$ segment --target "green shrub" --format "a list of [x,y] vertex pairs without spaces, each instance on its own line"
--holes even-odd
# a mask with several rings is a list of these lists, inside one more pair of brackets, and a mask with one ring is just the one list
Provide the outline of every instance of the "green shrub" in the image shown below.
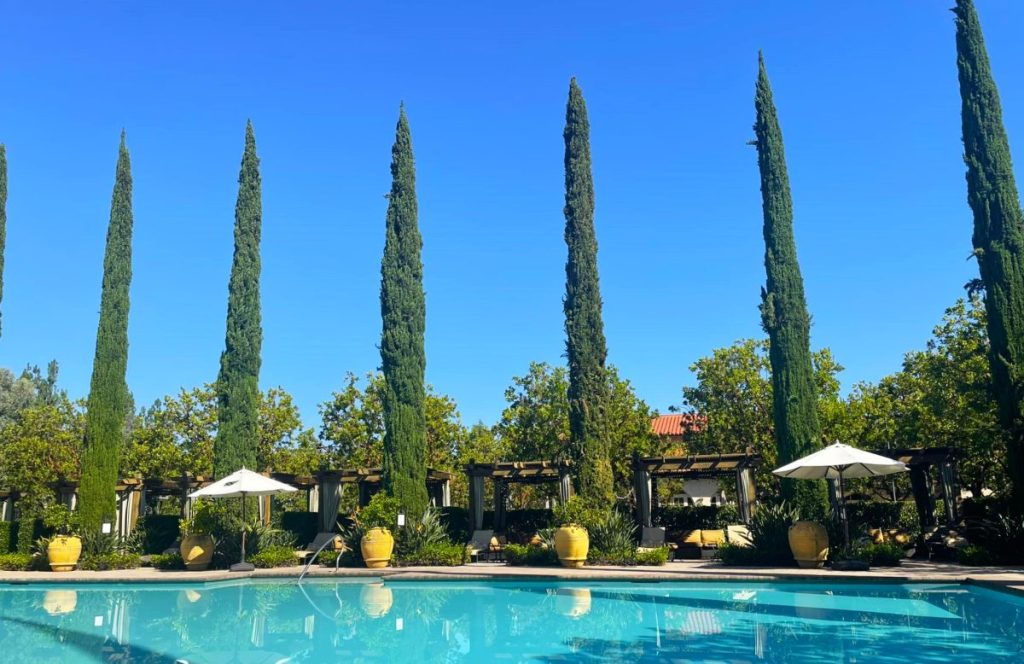
[[114,553],[117,549],[117,541],[114,535],[110,534],[105,534],[98,531],[88,531],[83,533],[81,537],[82,543],[82,553],[83,557],[97,556],[97,557],[104,556]]
[[149,557],[149,564],[154,568],[164,570],[180,570],[185,568],[183,559],[179,553],[170,553],[166,554],[154,554]]
[[636,552],[635,548],[607,552],[596,548],[591,548],[588,550],[587,563],[593,565],[632,566],[636,565]]
[[553,525],[560,526],[572,524],[581,526],[589,531],[594,525],[604,520],[604,511],[591,506],[582,497],[574,496],[565,503],[556,506],[553,511]]
[[721,546],[717,551],[717,558],[724,566],[754,566],[771,565],[775,563],[770,561],[771,556],[767,556],[762,552],[752,547],[742,547],[727,543]]
[[317,563],[325,567],[342,567],[351,568],[364,566],[364,562],[361,555],[361,551],[358,547],[354,550],[350,549],[342,552],[334,551],[323,551],[317,558]]
[[505,548],[505,556],[507,564],[514,566],[553,566],[559,564],[557,554],[553,548],[542,547],[514,544],[508,544]]
[[895,566],[899,566],[904,554],[902,547],[897,544],[885,542],[886,543],[873,543],[869,544],[864,547],[870,565],[880,567]]
[[14,522],[0,521],[0,554],[11,552],[16,548],[16,534]]
[[318,514],[315,512],[285,512],[281,514],[280,525],[281,529],[291,534],[295,542],[301,545],[307,544],[313,541],[317,535],[319,526],[318,521]]
[[96,571],[113,570],[133,569],[139,567],[141,563],[140,555],[133,553],[126,553],[110,552],[112,553],[95,554],[82,557],[78,565],[79,569]]
[[396,539],[396,549],[401,557],[415,556],[423,550],[436,545],[448,544],[448,532],[442,521],[441,514],[436,508],[428,506],[424,511],[419,520],[398,529],[398,535]]
[[613,509],[590,526],[588,530],[590,544],[591,548],[608,554],[619,555],[635,551],[636,547],[635,535],[636,531],[636,526],[632,519],[617,510]]
[[356,518],[358,524],[363,531],[378,527],[383,528],[393,532],[397,525],[397,517],[400,510],[399,500],[383,492],[379,492],[372,497],[368,504],[359,511]]
[[0,570],[9,571],[26,571],[32,568],[33,558],[32,554],[17,553],[4,553],[0,555]]
[[423,546],[415,552],[401,557],[399,562],[403,565],[436,566],[456,566],[461,565],[465,562],[466,550],[463,545],[455,544],[445,541],[440,541]]
[[660,547],[636,552],[636,564],[640,565],[655,566],[664,566],[668,561],[670,550],[667,546]]
[[957,559],[960,564],[971,566],[988,566],[993,565],[995,561],[991,552],[987,549],[978,545],[971,545],[957,550]]
[[80,520],[78,512],[73,512],[66,506],[61,503],[52,503],[44,508],[42,515],[43,525],[51,532],[65,536],[77,534],[80,529]]
[[261,550],[256,554],[249,557],[249,561],[257,568],[272,568],[294,566],[300,563],[293,548],[289,546],[272,545]]

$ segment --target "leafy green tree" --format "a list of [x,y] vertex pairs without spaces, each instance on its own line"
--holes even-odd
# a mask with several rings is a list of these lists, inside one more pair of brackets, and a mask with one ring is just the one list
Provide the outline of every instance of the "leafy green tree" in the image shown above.
[[85,426],[82,412],[67,399],[63,398],[53,404],[37,403],[21,411],[17,418],[6,423],[0,430],[0,485],[19,491],[18,509],[25,515],[38,515],[44,506],[54,499],[52,484],[61,478],[75,478],[79,473],[79,463]]
[[[764,456],[764,463],[758,473],[758,491],[764,495],[775,495],[779,490],[778,479],[769,472],[779,465],[775,440],[773,412],[773,386],[768,340],[742,339],[728,347],[714,350],[711,355],[698,360],[689,367],[697,379],[697,385],[683,388],[684,407],[705,417],[705,427],[687,432],[684,439],[688,452],[706,454],[741,452],[748,448]],[[824,425],[823,432],[829,440],[847,441],[845,407],[839,393],[840,386],[837,375],[843,370],[827,348],[813,353],[814,378],[816,386],[818,418]]]
[[924,350],[906,353],[901,371],[885,377],[876,384],[862,384],[855,387],[848,400],[846,418],[850,439],[870,449],[883,450],[888,447],[950,446],[964,451],[958,466],[961,482],[979,496],[982,488],[998,489],[1006,485],[1006,435],[999,423],[997,403],[993,397],[984,305],[978,297],[970,300],[959,300],[947,310]]
[[973,245],[985,291],[992,377],[1001,423],[1007,434],[1007,466],[1011,484],[1011,500],[1017,512],[1024,513],[1024,221],[1010,157],[1009,141],[1003,124],[1000,98],[993,78],[978,16],[971,0],[957,0],[955,8],[957,59],[962,107],[962,129],[967,176],[968,201],[974,215]]
[[[767,282],[762,291],[762,324],[770,339],[769,359],[772,367],[774,432],[779,464],[785,464],[812,452],[820,446],[821,433],[817,415],[815,388],[809,338],[810,322],[794,240],[792,202],[781,131],[763,58],[759,53],[759,70],[755,99],[756,121],[754,126],[762,191]],[[798,506],[805,515],[823,514],[826,507],[824,483],[784,480],[782,486],[783,496]]]
[[400,111],[392,153],[391,173],[393,178],[386,218],[386,238],[381,270],[381,294],[382,334],[380,347],[385,387],[383,394],[384,443],[383,478],[385,489],[398,500],[404,510],[415,517],[426,508],[428,499],[425,481],[426,466],[425,379],[425,296],[423,288],[422,239],[418,227],[414,161],[410,131],[403,104]]
[[603,328],[597,260],[598,249],[594,224],[594,196],[589,139],[589,120],[582,92],[573,77],[570,82],[564,133],[565,151],[565,240],[567,245],[565,313],[566,343],[569,372],[569,452],[573,460],[577,490],[584,499],[596,505],[611,505],[614,498],[609,443],[604,419],[607,400],[605,372],[607,349]]
[[[385,381],[382,374],[367,373],[365,387],[361,389],[358,377],[349,372],[344,388],[333,394],[331,400],[320,406],[322,421],[320,436],[325,443],[330,466],[334,468],[363,468],[381,466],[384,456],[385,430],[383,412],[383,397],[385,390]],[[458,460],[462,442],[467,435],[454,401],[449,395],[437,394],[429,384],[424,401],[426,451],[425,456],[427,466],[436,469],[462,472]]]
[[4,144],[0,142],[0,302],[2,302],[3,290],[3,277],[4,261],[6,241],[6,226],[7,222],[6,209],[7,196],[8,192],[7,181],[7,166],[6,149]]
[[262,331],[260,301],[260,282],[261,264],[260,251],[262,212],[260,170],[252,124],[250,120],[246,127],[245,145],[239,177],[239,188],[236,206],[234,236],[235,246],[230,279],[225,344],[216,386],[219,407],[217,435],[214,447],[214,472],[219,478],[243,467],[256,468],[258,461],[259,402],[260,398],[258,382],[261,363]]
[[[554,460],[562,457],[569,434],[569,383],[566,369],[542,363],[531,363],[528,373],[512,379],[512,384],[506,391],[506,407],[494,431],[507,460]],[[650,426],[653,413],[647,404],[637,397],[630,382],[619,377],[615,366],[605,369],[605,392],[608,398],[604,420],[608,439],[615,442],[616,454],[610,461],[613,474],[613,492],[620,497],[632,492],[631,458],[634,452],[645,456],[666,453],[667,442],[652,434]]]
[[100,314],[90,392],[88,399],[79,498],[82,525],[86,532],[99,532],[102,523],[114,521],[119,460],[125,437],[125,415],[129,407],[129,395],[126,382],[128,338],[129,292],[132,270],[132,183],[129,155],[122,131],[106,245]]
[[48,364],[45,378],[38,366],[30,365],[17,377],[10,369],[0,368],[0,428],[16,418],[20,412],[34,405],[54,405],[61,399],[67,399],[65,392],[57,390],[58,365],[55,360]]

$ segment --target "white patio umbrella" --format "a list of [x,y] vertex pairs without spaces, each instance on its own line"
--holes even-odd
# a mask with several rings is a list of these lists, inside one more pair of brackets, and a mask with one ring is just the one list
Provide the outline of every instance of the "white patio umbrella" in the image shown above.
[[843,523],[846,545],[849,546],[849,532],[846,514],[843,484],[844,478],[859,478],[880,476],[907,471],[906,465],[902,462],[836,442],[829,446],[772,471],[776,475],[786,478],[797,479],[834,479],[838,481],[840,510]]
[[231,571],[252,571],[254,566],[245,562],[245,497],[250,496],[264,496],[297,491],[297,488],[243,468],[209,485],[189,494],[188,498],[198,498],[202,497],[219,498],[240,497],[242,501],[242,513],[243,527],[241,545],[241,561],[231,566]]

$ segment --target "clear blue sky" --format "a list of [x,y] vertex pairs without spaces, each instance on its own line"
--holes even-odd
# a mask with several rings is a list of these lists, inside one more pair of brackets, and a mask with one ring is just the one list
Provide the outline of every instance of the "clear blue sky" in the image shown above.
[[[135,234],[128,380],[138,404],[215,377],[223,341],[234,206],[246,118],[253,118],[263,173],[263,387],[281,385],[295,395],[308,424],[347,370],[364,373],[379,364],[379,273],[391,143],[400,99],[405,101],[413,132],[426,274],[428,381],[458,401],[465,421],[494,421],[503,407],[503,389],[534,360],[563,363],[562,297],[564,286],[562,129],[568,81],[575,74],[583,87],[591,118],[604,315],[611,360],[654,408],[678,404],[692,361],[739,338],[760,334],[757,306],[764,277],[759,184],[751,138],[757,49],[764,48],[783,127],[795,203],[797,241],[813,320],[813,345],[830,347],[845,367],[844,387],[898,370],[904,351],[923,346],[931,329],[976,271],[969,255],[971,227],[962,164],[951,0],[833,2],[622,2],[410,3],[153,2],[45,3],[2,2],[0,30],[0,138],[8,147],[10,196],[0,365],[17,368],[58,358],[64,386],[76,397],[87,392],[96,331],[103,250],[119,131],[126,127],[134,171]],[[1024,150],[1024,2],[978,0],[1020,177]]]

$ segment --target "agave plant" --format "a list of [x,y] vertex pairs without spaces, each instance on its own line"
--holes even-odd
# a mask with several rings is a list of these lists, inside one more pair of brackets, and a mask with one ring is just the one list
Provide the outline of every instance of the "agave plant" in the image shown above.
[[611,510],[602,518],[592,524],[589,533],[591,548],[606,554],[629,552],[635,550],[636,546],[635,538],[636,526],[631,519],[618,510]]
[[399,551],[403,554],[413,554],[430,545],[449,541],[448,532],[441,516],[440,510],[432,506],[428,506],[418,521],[400,529],[397,542]]

